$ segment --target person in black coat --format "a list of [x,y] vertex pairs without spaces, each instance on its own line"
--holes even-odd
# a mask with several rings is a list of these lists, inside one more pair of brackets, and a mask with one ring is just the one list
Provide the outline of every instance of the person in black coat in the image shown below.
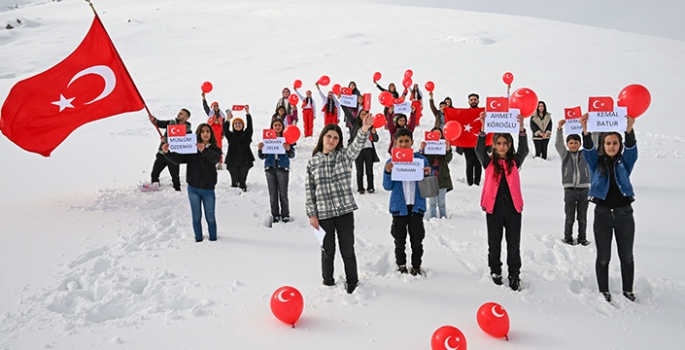
[[167,160],[176,164],[187,163],[186,172],[187,189],[191,208],[193,228],[196,242],[200,242],[203,240],[201,220],[202,216],[201,206],[204,206],[205,215],[208,226],[210,241],[217,241],[217,226],[215,216],[215,205],[216,201],[215,188],[217,181],[217,173],[216,164],[220,161],[222,153],[217,144],[213,130],[209,124],[203,123],[197,128],[197,152],[192,154],[169,153],[169,143],[163,143],[162,150]]
[[255,159],[250,146],[253,134],[253,123],[248,104],[245,107],[247,123],[241,118],[234,118],[227,120],[224,124],[223,130],[228,143],[228,150],[226,160],[227,169],[231,175],[232,187],[238,187],[245,191],[247,190],[246,181],[250,168],[252,168]]
[[[151,173],[151,183],[155,183],[159,184],[159,178],[162,171],[167,167],[171,176],[173,186],[176,191],[180,191],[180,179],[179,175],[180,169],[178,164],[168,161],[163,152],[162,147],[167,141],[167,131],[165,130],[164,135],[158,149]],[[186,134],[192,132],[191,125],[188,121],[190,117],[190,113],[187,109],[183,108],[179,112],[176,118],[172,120],[159,120],[150,114],[149,119],[156,127],[165,129],[171,125],[184,125]]]
[[[361,195],[367,192],[371,194],[375,193],[373,167],[373,163],[380,161],[375,150],[375,144],[380,139],[375,128],[371,127],[371,133],[369,137],[355,161],[357,179],[358,191]],[[353,142],[358,130],[362,127],[364,118],[369,114],[369,111],[361,110],[357,119],[352,127],[348,144]],[[366,171],[367,181],[367,188],[365,189],[363,184],[364,170]]]

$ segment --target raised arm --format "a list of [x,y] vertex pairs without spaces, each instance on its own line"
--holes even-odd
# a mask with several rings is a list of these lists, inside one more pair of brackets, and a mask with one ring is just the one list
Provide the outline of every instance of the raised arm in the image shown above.
[[564,123],[565,125],[565,120],[561,119],[558,124],[557,131],[557,135],[555,141],[555,147],[558,153],[562,159],[566,156],[567,152],[565,145],[563,134],[564,134],[563,129]]
[[366,141],[369,137],[370,129],[373,123],[373,118],[371,113],[368,113],[363,120],[363,124],[357,133],[353,142],[349,144],[347,148],[344,149],[344,154],[349,162],[353,162],[359,155]]

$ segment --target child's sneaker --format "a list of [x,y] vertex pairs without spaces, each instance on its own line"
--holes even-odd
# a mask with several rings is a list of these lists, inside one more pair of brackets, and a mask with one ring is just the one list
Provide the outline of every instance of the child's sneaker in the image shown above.
[[611,302],[612,301],[612,297],[610,293],[608,292],[601,292],[601,293],[607,302]]
[[629,300],[633,302],[635,302],[636,298],[633,292],[624,291],[623,294],[623,296],[627,298]]
[[424,271],[419,267],[412,267],[410,273],[414,276],[420,275],[424,275]]

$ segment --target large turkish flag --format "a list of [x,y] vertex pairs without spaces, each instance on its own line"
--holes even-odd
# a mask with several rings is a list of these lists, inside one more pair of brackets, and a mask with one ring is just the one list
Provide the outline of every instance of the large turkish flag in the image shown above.
[[144,108],[144,103],[132,80],[99,18],[96,16],[85,38],[74,52],[58,64],[44,72],[17,83],[11,90],[1,109],[0,116],[0,129],[5,136],[20,147],[28,151],[38,153],[46,157],[78,127],[92,121],[127,112],[138,111]]
[[[475,148],[480,130],[482,126],[480,119],[480,113],[484,111],[484,108],[455,108],[449,107],[444,109],[445,122],[455,120],[463,127],[462,132],[458,139],[451,142],[451,146],[466,148]],[[486,145],[492,145],[492,134],[487,134]]]

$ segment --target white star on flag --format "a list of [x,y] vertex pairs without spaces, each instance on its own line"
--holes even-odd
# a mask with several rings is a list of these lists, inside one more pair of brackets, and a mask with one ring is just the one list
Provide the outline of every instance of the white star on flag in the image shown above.
[[74,107],[71,103],[75,98],[66,99],[61,93],[60,95],[60,99],[59,101],[51,102],[51,103],[60,107],[59,113],[60,111],[61,113],[64,109],[69,108],[74,108]]
[[466,124],[464,128],[465,131],[470,132],[472,128],[470,124]]

